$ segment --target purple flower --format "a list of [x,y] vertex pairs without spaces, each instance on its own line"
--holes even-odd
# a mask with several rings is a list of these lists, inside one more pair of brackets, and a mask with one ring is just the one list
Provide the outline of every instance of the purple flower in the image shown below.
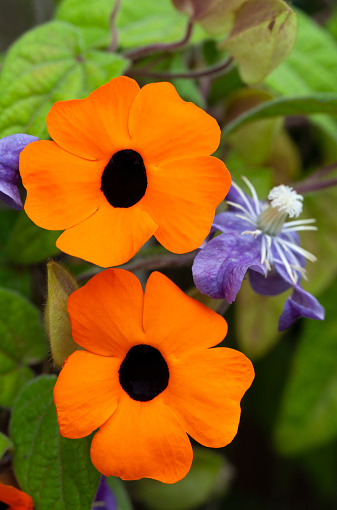
[[91,510],[117,510],[117,505],[115,497],[104,476],[102,476],[100,482]]
[[294,292],[286,301],[278,326],[279,331],[286,330],[299,316],[320,320],[324,320],[324,309],[314,297],[303,289],[300,284],[301,278],[306,278],[305,264],[307,259],[313,261],[317,260],[311,253],[300,247],[297,231],[317,229],[311,225],[315,220],[298,220],[286,222],[287,217],[297,218],[302,211],[302,203],[303,197],[291,188],[283,185],[273,188],[268,196],[269,202],[259,201],[255,189],[248,180],[244,179],[252,194],[252,198],[246,195],[234,182],[226,199],[230,209],[216,216],[211,229],[211,237],[220,230],[221,234],[206,241],[196,257],[192,268],[195,285],[201,292],[215,299],[225,298],[230,304],[234,301],[247,271],[252,288],[257,293],[271,296],[279,294],[292,287]]
[[15,209],[19,210],[23,208],[18,188],[18,184],[20,180],[19,169],[19,157],[22,150],[30,143],[39,140],[36,137],[24,134],[14,134],[0,139],[0,197],[6,204]]

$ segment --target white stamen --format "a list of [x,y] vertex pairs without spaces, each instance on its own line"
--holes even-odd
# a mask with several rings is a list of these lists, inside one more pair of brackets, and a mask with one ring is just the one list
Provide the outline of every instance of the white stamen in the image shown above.
[[256,191],[254,187],[251,183],[245,176],[241,176],[242,179],[249,188],[251,192],[254,203],[256,210],[256,214],[258,214],[261,212],[260,209],[260,205],[258,197]]
[[241,189],[236,183],[232,181],[232,184],[233,186],[238,192],[246,205],[249,212],[254,218],[256,215],[248,199],[245,194]]
[[283,228],[285,228],[291,226],[302,225],[306,224],[315,223],[316,221],[316,219],[305,219],[301,220],[297,220],[289,222],[285,222]]
[[238,218],[242,219],[254,225],[255,226],[256,226],[256,222],[243,215],[238,214],[234,215]]
[[249,211],[242,206],[241,204],[237,204],[233,202],[229,201],[227,201],[227,204],[244,212],[251,220],[255,222],[255,217],[257,216],[252,216]]
[[317,260],[317,258],[312,254],[308,251],[294,243],[283,240],[281,241],[279,240],[282,244],[287,246],[292,250],[298,253],[306,258],[312,262],[316,262]]
[[297,276],[297,273],[293,271],[292,270],[279,244],[278,240],[274,239],[274,244],[279,255],[286,269],[286,270],[292,281],[296,286],[298,278]]
[[275,208],[282,212],[286,212],[290,218],[297,217],[301,214],[303,207],[302,200],[303,202],[303,196],[298,194],[293,188],[285,185],[281,185],[273,188],[269,193],[268,198],[271,203],[271,207]]
[[283,229],[283,232],[290,232],[295,231],[293,232],[300,231],[309,231],[309,230],[313,231],[317,231],[318,229],[317,227],[313,226],[300,226],[291,228]]
[[254,236],[252,237],[256,238],[258,235],[262,233],[262,231],[258,229],[254,231],[244,231],[240,234],[243,235],[249,234]]

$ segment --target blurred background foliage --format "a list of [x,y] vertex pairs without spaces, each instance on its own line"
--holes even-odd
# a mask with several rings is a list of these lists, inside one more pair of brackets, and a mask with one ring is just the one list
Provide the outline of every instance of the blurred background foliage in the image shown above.
[[[212,34],[197,23],[188,44],[179,49],[139,55],[134,49],[148,45],[172,43],[181,39],[186,32],[187,16],[174,8],[170,0],[123,0],[114,21],[116,38],[111,36],[110,16],[115,2],[110,0],[0,0],[0,137],[22,131],[43,138],[49,137],[44,119],[54,101],[86,96],[96,87],[121,74],[129,74],[142,84],[158,80],[171,80],[183,98],[194,102],[216,117],[223,130],[222,142],[217,155],[224,160],[235,179],[245,174],[252,182],[263,199],[274,184],[296,184],[305,191],[304,217],[317,218],[318,232],[303,235],[303,246],[318,257],[318,262],[308,268],[309,281],[303,286],[318,298],[326,310],[326,321],[301,320],[284,334],[277,333],[277,324],[286,296],[267,297],[254,294],[245,281],[236,301],[225,313],[230,329],[225,345],[240,349],[254,361],[256,379],[244,399],[242,417],[238,434],[231,445],[222,450],[208,450],[196,445],[192,469],[185,479],[170,487],[151,480],[124,483],[112,478],[108,480],[118,499],[119,510],[141,509],[157,510],[286,509],[327,510],[337,507],[337,218],[337,189],[325,184],[337,178],[337,3],[333,0],[299,0],[291,2],[298,19],[297,39],[292,53],[270,73],[256,79],[237,49],[238,39],[224,45],[225,34]],[[0,430],[0,480],[11,475],[11,458],[21,487],[35,496],[50,462],[56,462],[51,480],[39,496],[36,510],[45,510],[48,498],[58,499],[64,476],[75,477],[78,498],[70,496],[60,510],[85,510],[91,494],[87,483],[77,475],[76,456],[82,460],[93,494],[97,476],[87,457],[89,442],[74,444],[59,437],[50,391],[55,379],[41,319],[47,296],[46,260],[51,257],[64,263],[82,283],[93,266],[60,253],[54,246],[59,233],[39,229],[21,212],[11,210],[0,204]],[[195,296],[190,266],[161,269],[186,291]],[[155,246],[145,246],[135,261],[161,254]],[[217,73],[216,68],[228,58],[227,50],[238,60]],[[34,425],[24,437],[23,430],[27,420]],[[217,305],[206,297],[198,297],[215,309]],[[30,416],[26,415],[27,401],[32,403]],[[39,441],[31,444],[33,434],[39,434]],[[9,433],[10,411],[14,404],[13,416]],[[202,69],[210,69],[210,73],[199,76]],[[146,279],[147,271],[136,273]],[[25,460],[28,454],[30,458],[30,470]],[[253,58],[263,60],[263,52]]]

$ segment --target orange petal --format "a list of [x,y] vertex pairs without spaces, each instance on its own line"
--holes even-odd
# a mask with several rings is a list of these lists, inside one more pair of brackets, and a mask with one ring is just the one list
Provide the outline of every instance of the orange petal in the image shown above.
[[44,228],[54,230],[64,229],[73,226],[87,218],[97,209],[104,196],[100,189],[101,183],[101,176],[105,166],[95,161],[88,161],[75,156],[61,149],[53,141],[38,141],[27,145],[20,156],[20,171],[24,185],[27,190],[27,197],[25,208],[27,215],[38,225]]
[[148,343],[159,350],[167,361],[171,356],[179,357],[189,352],[199,351],[217,344],[222,341],[227,332],[227,324],[224,318],[199,302],[189,297],[165,276],[158,272],[150,274],[146,287],[144,299],[144,328]]
[[153,234],[156,230],[157,226],[148,213],[144,211],[137,205],[129,208],[113,208],[105,199],[98,211],[85,221],[67,230],[58,238],[57,243],[58,248],[67,253],[98,265],[105,267],[123,264],[133,257],[141,247]]
[[237,433],[240,416],[240,401],[246,391],[250,386],[254,377],[254,370],[250,361],[241,353],[232,349],[224,348],[215,348],[188,355],[178,360],[171,360],[169,367],[170,373],[169,385],[163,395],[164,401],[175,413],[185,428],[188,434],[205,446],[212,447],[222,447],[230,443]]
[[80,438],[88,435],[104,423],[115,411],[122,390],[119,381],[118,371],[122,361],[117,358],[96,355],[86,351],[75,351],[65,361],[54,388],[54,398],[61,435],[68,438]]
[[63,148],[73,154],[89,159],[104,159],[109,154],[108,161],[115,152],[128,147],[130,142],[128,127],[128,119],[131,106],[139,90],[139,86],[134,80],[123,76],[112,80],[95,91],[86,99],[80,100],[61,101],[54,104],[47,117],[47,127],[52,138]]
[[85,285],[71,294],[68,301],[68,310],[71,322],[73,338],[80,346],[92,352],[106,356],[122,356],[122,360],[128,350],[136,343],[142,343],[144,336],[142,321],[144,296],[141,284],[136,276],[129,272],[122,269],[108,269],[95,276]]
[[208,156],[179,160],[161,165],[157,168],[150,165],[148,172],[148,183],[149,191],[143,199],[144,208],[159,226],[155,236],[162,245],[169,250],[176,253],[184,253],[199,247],[209,233],[214,217],[216,207],[224,198],[229,191],[231,180],[229,172],[223,162],[216,158]]
[[0,483],[0,502],[4,503],[9,506],[9,510],[33,510],[34,503],[31,497],[27,494],[14,487]]
[[160,396],[148,402],[140,402],[132,400],[124,393],[113,416],[100,428],[93,438],[91,449],[91,458],[94,465],[100,472],[107,476],[118,476],[125,480],[131,480],[145,477],[152,478],[167,483],[175,483],[184,477],[190,469],[193,455],[191,445],[187,436],[173,412],[164,404]]
[[145,163],[149,162],[156,165],[177,159],[200,156],[208,156],[215,152],[220,142],[220,129],[215,119],[193,104],[182,100],[171,83],[152,83],[144,86],[135,99],[130,112],[129,129],[133,144],[133,148],[143,156]]

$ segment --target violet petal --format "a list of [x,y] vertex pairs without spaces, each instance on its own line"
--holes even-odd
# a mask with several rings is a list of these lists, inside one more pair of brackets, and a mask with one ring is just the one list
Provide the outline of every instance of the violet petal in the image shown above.
[[270,296],[274,296],[279,294],[293,286],[281,276],[275,268],[273,268],[266,277],[257,272],[250,269],[248,273],[249,273],[249,279],[252,289],[257,293],[263,295]]
[[290,327],[297,318],[304,317],[319,320],[324,320],[325,312],[324,308],[320,304],[315,297],[303,289],[300,285],[296,285],[294,288],[293,294],[288,298],[285,304],[284,309],[279,319],[278,330],[282,331]]
[[30,143],[39,140],[36,137],[24,134],[14,134],[0,139],[0,198],[7,204],[15,209],[22,209],[23,207],[17,186],[20,180],[19,169],[19,160],[20,154],[25,147]]
[[91,510],[117,510],[117,505],[115,497],[112,490],[107,483],[106,478],[102,475],[100,482]]
[[231,304],[235,299],[248,268],[254,269],[264,275],[265,273],[265,268],[260,261],[260,240],[250,235],[229,234],[225,233],[211,240],[204,249],[201,250],[196,257],[192,268],[194,283],[201,293],[206,294],[215,299],[225,298]]
[[240,234],[245,231],[255,230],[255,228],[252,224],[247,221],[237,217],[237,214],[239,214],[239,211],[236,212],[232,211],[226,211],[228,212],[223,212],[216,215],[213,222],[211,232],[220,231],[228,233],[236,233]]

